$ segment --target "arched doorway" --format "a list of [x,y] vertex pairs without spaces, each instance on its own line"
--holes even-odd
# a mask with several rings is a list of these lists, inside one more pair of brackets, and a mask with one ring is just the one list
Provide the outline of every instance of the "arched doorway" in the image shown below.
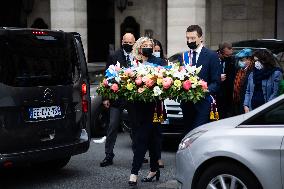
[[137,23],[134,17],[130,16],[129,16],[125,18],[123,23],[121,24],[120,29],[121,33],[120,35],[121,39],[122,37],[125,33],[132,33],[135,37],[137,40],[140,36],[140,24]]

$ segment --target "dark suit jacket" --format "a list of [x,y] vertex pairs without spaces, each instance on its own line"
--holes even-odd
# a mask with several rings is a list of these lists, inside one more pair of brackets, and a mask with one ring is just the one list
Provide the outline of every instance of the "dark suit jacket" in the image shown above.
[[126,58],[122,49],[120,49],[116,51],[115,50],[114,54],[113,54],[109,56],[107,61],[105,70],[108,69],[109,66],[111,65],[115,65],[117,64],[117,60],[121,65],[119,66],[123,67],[127,67],[127,65]]
[[[219,59],[217,53],[211,50],[204,47],[203,47],[199,55],[199,57],[196,66],[198,67],[202,65],[202,68],[198,76],[202,79],[207,82],[208,87],[210,94],[217,94],[217,93],[219,89],[221,80],[220,79],[220,64]],[[178,58],[180,62],[183,62],[182,56],[181,56]]]

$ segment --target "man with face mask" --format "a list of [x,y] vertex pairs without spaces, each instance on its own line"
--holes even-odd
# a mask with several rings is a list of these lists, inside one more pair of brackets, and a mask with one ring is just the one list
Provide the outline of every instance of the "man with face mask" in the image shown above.
[[[101,167],[112,165],[113,163],[114,154],[113,151],[117,136],[118,132],[123,102],[121,100],[111,101],[107,99],[103,99],[103,104],[105,108],[109,108],[110,113],[109,116],[110,117],[109,124],[107,131],[106,141],[105,146],[105,152],[106,156],[102,162],[100,164]],[[118,61],[122,67],[129,67],[133,66],[131,65],[133,58],[132,52],[132,48],[135,42],[135,38],[133,34],[129,33],[127,33],[123,36],[122,41],[122,48],[116,51],[115,52],[114,54],[109,57],[106,65],[106,69],[111,65],[116,65]]]
[[211,99],[210,95],[214,95],[218,92],[220,85],[220,66],[219,59],[217,53],[204,47],[202,42],[203,40],[201,27],[197,25],[192,25],[187,28],[186,33],[187,45],[190,50],[183,53],[181,60],[182,64],[188,64],[194,66],[198,66],[196,67],[203,66],[198,76],[206,82],[208,86],[209,94],[205,96],[205,98],[196,103],[188,102],[181,102],[181,108],[182,108],[185,131],[188,132],[193,129],[201,125],[210,122],[209,117],[211,105]]
[[232,45],[233,44],[226,42],[219,44],[219,48],[217,52],[219,56],[221,73],[221,82],[220,89],[216,96],[217,100],[218,111],[219,113],[220,119],[225,118],[226,118],[232,115],[232,111],[231,109],[232,105],[233,89],[233,85],[235,73],[235,61],[233,57],[232,56],[233,52]]

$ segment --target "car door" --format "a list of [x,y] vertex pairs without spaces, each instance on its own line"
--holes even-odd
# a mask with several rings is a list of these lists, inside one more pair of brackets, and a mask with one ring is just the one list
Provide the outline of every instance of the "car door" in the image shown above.
[[[284,180],[284,147],[283,143],[284,135],[284,104],[283,99],[257,113],[243,123],[241,127],[252,128],[258,128],[254,135],[261,135],[263,140],[260,143],[263,150],[259,153],[266,156],[266,163],[261,162],[259,163],[264,165],[259,167],[266,167],[265,171],[257,171],[260,176],[264,178],[261,181],[264,188],[283,188]],[[271,180],[266,178],[271,177]],[[269,187],[266,185],[270,185]],[[254,161],[257,162],[257,160]]]

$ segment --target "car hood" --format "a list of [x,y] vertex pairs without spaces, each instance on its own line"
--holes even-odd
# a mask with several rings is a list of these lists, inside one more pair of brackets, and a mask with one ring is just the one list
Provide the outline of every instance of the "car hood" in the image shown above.
[[195,129],[189,132],[186,136],[187,138],[190,134],[191,135],[194,133],[206,130],[206,131],[214,129],[229,129],[237,127],[240,124],[245,120],[247,116],[244,115],[246,114],[241,114],[243,115],[240,115],[224,119],[216,121],[211,122],[198,127]]

